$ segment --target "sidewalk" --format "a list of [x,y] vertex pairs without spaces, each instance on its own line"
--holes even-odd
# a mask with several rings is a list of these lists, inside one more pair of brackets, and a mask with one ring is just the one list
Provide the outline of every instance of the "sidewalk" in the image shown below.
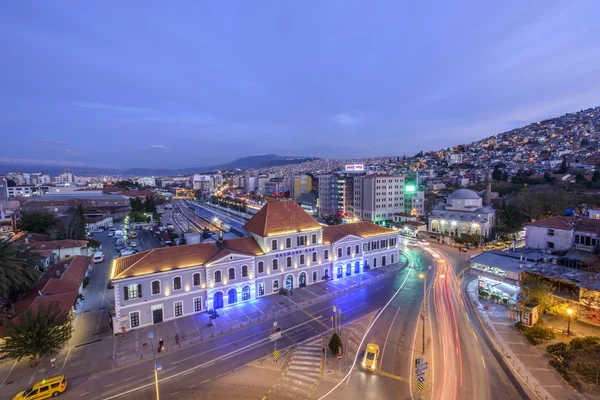
[[[72,380],[99,372],[132,364],[152,357],[152,350],[147,338],[148,331],[153,331],[155,336],[164,339],[166,351],[170,352],[185,348],[189,346],[305,307],[371,283],[393,274],[405,267],[406,263],[370,269],[361,274],[321,282],[301,288],[294,288],[292,296],[271,295],[218,310],[220,316],[209,326],[209,319],[206,313],[197,314],[114,336],[108,328],[108,320],[101,322],[108,310],[107,304],[101,305],[103,300],[98,287],[92,286],[94,278],[84,293],[86,300],[75,319],[73,337],[65,348],[54,356],[56,360],[54,368],[50,368],[49,357],[42,359],[36,368],[29,368],[27,359],[17,363],[13,361],[0,363],[0,396],[16,393],[35,381],[46,377],[64,373]],[[94,272],[99,274],[105,272],[96,266]],[[98,292],[97,297],[92,296],[92,290]],[[179,343],[176,343],[175,335],[179,335]],[[105,324],[107,329],[97,329]]]
[[[467,285],[467,290],[477,309],[477,315],[493,340],[498,345],[499,349],[507,362],[524,383],[542,399],[571,400],[586,399],[583,395],[577,392],[563,380],[561,376],[550,366],[542,348],[531,345],[516,328],[514,320],[509,317],[509,309],[505,306],[479,298],[478,293],[477,280],[471,280]],[[487,311],[483,308],[487,306]]]

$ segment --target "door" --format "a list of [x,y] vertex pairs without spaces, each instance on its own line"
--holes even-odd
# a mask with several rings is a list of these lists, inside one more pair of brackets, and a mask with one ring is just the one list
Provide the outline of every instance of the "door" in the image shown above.
[[237,293],[236,289],[230,289],[228,293],[228,304],[233,304],[237,302]]
[[265,284],[263,283],[259,283],[259,296],[264,296],[265,292]]
[[328,280],[329,278],[329,268],[326,268],[324,271],[324,275]]
[[213,300],[213,309],[217,310],[215,309],[223,308],[223,294],[220,292],[218,292],[214,295]]
[[306,286],[306,273],[302,272],[299,276],[299,286],[302,287]]
[[153,320],[153,324],[163,323],[163,311],[162,306],[160,306],[152,309]]
[[338,266],[337,274],[337,278],[342,278],[343,274],[343,269],[341,265]]
[[346,276],[350,276],[352,272],[352,267],[350,263],[349,262],[346,266]]
[[355,274],[361,273],[360,272],[360,262],[356,261],[358,262],[355,262]]
[[250,287],[248,286],[244,286],[242,290],[242,300],[245,301],[250,300]]
[[288,275],[286,278],[286,289],[289,291],[293,290],[293,277],[292,275]]

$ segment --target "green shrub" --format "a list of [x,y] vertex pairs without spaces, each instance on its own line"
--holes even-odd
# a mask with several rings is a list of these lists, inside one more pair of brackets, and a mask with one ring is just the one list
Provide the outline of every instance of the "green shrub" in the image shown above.
[[90,277],[85,277],[83,280],[83,288],[85,288],[89,285],[90,279]]
[[555,338],[555,333],[551,328],[547,328],[537,324],[531,327],[527,327],[527,326],[517,321],[516,327],[522,332],[524,336],[531,344],[536,345],[541,343],[546,340],[551,340]]
[[547,346],[546,349],[550,354],[555,354],[559,353],[564,352],[568,349],[568,345],[567,344],[563,342],[558,342],[560,343],[552,344]]
[[340,349],[342,345],[342,341],[340,337],[337,333],[334,333],[329,343],[329,347],[331,351],[335,354],[339,354],[339,349]]

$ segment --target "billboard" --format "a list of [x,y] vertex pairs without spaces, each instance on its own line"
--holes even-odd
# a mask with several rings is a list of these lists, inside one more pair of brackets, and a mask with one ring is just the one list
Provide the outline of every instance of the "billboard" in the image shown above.
[[353,164],[349,165],[346,165],[345,167],[345,171],[364,171],[364,164]]
[[414,193],[416,190],[416,188],[414,184],[407,184],[405,187],[405,192],[408,193]]

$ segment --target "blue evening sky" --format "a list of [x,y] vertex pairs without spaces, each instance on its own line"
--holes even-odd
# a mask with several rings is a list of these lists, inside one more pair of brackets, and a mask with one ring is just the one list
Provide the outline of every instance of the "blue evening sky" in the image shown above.
[[0,132],[0,163],[43,163],[56,166],[187,167],[224,163],[243,156],[269,153],[336,158],[400,155],[465,143],[552,116],[600,105],[600,42],[597,1],[292,1],[106,1],[18,1],[4,2],[0,16]]

